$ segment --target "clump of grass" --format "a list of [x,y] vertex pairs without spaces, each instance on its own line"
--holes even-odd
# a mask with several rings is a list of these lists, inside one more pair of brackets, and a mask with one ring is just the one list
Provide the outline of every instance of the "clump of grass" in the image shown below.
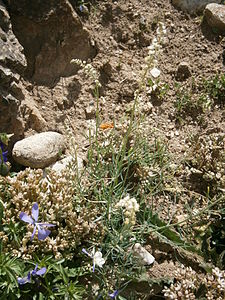
[[199,114],[202,114],[203,110],[203,100],[201,105],[200,106],[200,102],[196,100],[195,96],[193,92],[192,88],[188,88],[184,87],[177,83],[176,83],[175,87],[176,91],[176,100],[174,104],[175,112],[175,117],[177,121],[181,124],[182,124],[184,120],[188,117],[191,117],[192,119],[196,119]]
[[176,100],[174,104],[175,112],[175,117],[180,124],[188,117],[198,121],[198,123],[204,123],[204,119],[200,116],[207,111],[211,110],[215,105],[224,106],[225,98],[225,76],[222,74],[218,74],[213,77],[207,79],[203,79],[200,83],[196,84],[194,79],[189,87],[183,86],[178,83],[175,84],[176,96]]
[[223,74],[217,74],[217,75],[208,79],[203,80],[202,87],[203,92],[207,94],[210,98],[213,103],[219,105],[220,105],[223,107],[225,103],[225,75]]

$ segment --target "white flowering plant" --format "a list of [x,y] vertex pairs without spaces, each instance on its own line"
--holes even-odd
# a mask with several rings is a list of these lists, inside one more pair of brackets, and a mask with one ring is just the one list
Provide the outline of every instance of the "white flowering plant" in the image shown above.
[[127,225],[135,225],[136,221],[136,212],[140,211],[139,210],[139,205],[134,197],[130,198],[130,196],[128,195],[122,199],[116,204],[115,208],[122,208],[124,216],[125,216],[124,224]]

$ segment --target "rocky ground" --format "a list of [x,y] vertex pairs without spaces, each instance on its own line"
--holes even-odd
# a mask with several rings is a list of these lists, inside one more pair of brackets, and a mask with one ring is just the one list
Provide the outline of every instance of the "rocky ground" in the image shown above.
[[[138,82],[141,70],[148,52],[148,47],[153,39],[158,21],[163,21],[167,29],[167,34],[162,53],[159,58],[158,67],[161,72],[160,81],[168,85],[168,92],[162,100],[145,97],[140,107],[148,113],[148,123],[151,128],[156,127],[166,135],[171,148],[175,148],[176,152],[184,151],[185,139],[190,132],[203,134],[209,130],[222,130],[224,125],[223,110],[215,107],[209,112],[204,112],[204,120],[197,120],[191,112],[182,126],[177,127],[174,104],[177,99],[176,81],[182,86],[190,87],[194,80],[197,85],[203,78],[208,78],[224,72],[224,38],[202,20],[201,15],[191,16],[179,10],[168,1],[154,1],[150,3],[143,1],[99,1],[88,4],[88,12],[81,12],[72,1],[76,12],[67,4],[62,11],[58,13],[62,3],[50,14],[51,5],[45,8],[36,15],[35,4],[31,11],[24,9],[27,1],[23,1],[23,6],[9,2],[9,15],[2,7],[2,11],[5,16],[2,20],[2,37],[1,41],[3,50],[2,63],[2,105],[1,131],[15,134],[12,142],[34,133],[50,130],[61,132],[65,132],[65,122],[72,123],[78,145],[82,143],[82,134],[88,127],[91,119],[95,117],[95,105],[89,82],[84,80],[77,72],[77,68],[70,64],[71,58],[81,58],[93,63],[100,73],[101,91],[104,100],[101,104],[102,122],[110,122],[122,115],[128,109]],[[187,74],[183,76],[178,69],[183,63],[187,65]],[[72,33],[72,26],[79,28],[75,34]],[[149,112],[149,101],[153,106]],[[66,17],[67,21],[63,22]]]

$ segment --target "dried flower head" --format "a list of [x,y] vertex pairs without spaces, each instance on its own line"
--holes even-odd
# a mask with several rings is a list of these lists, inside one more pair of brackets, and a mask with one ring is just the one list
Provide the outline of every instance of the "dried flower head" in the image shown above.
[[139,210],[139,205],[134,197],[132,199],[128,194],[126,197],[122,199],[116,204],[116,208],[123,208],[123,210],[125,217],[125,224],[128,225],[135,225],[136,221],[136,212],[140,211]]
[[[18,238],[22,243],[15,243],[14,239],[8,236],[7,232],[3,230],[0,234],[2,238],[4,250],[6,252],[11,252],[16,256],[26,259],[32,259],[34,252],[44,254],[51,253],[58,259],[62,257],[72,258],[74,254],[74,249],[81,243],[82,239],[87,238],[92,241],[103,236],[104,232],[101,221],[95,221],[101,212],[101,209],[82,200],[77,199],[74,184],[77,174],[76,170],[71,167],[59,174],[52,171],[48,173],[47,177],[43,177],[43,171],[27,169],[18,173],[16,177],[12,178],[9,177],[1,178],[1,184],[4,188],[0,189],[0,198],[4,199],[4,209],[2,221],[4,230],[11,223],[15,224],[20,221],[19,216],[29,224],[26,227],[27,233],[24,225],[18,233]],[[49,232],[45,228],[46,223],[57,225],[51,229],[51,237],[47,236]],[[35,225],[38,230],[39,236],[34,234],[34,229]],[[21,211],[29,214],[32,209],[32,217],[24,213],[20,215]],[[42,223],[37,222],[38,213]],[[35,207],[31,204],[34,200],[36,202]],[[32,243],[29,241],[33,237]],[[37,215],[37,207],[39,208]]]
[[212,271],[212,274],[208,273],[204,276],[195,272],[191,267],[185,267],[183,266],[177,270],[175,274],[176,282],[170,285],[170,287],[164,287],[163,292],[166,299],[174,299],[179,300],[188,299],[192,300],[196,299],[198,292],[199,294],[200,287],[204,286],[206,288],[204,289],[201,288],[203,295],[204,299],[211,300],[220,300],[224,299],[225,295],[225,271],[218,270],[220,269],[215,267]]

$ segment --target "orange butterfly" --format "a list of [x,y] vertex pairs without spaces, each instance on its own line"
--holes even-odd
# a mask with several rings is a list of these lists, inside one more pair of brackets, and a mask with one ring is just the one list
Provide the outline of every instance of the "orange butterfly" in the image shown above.
[[113,122],[109,123],[103,123],[98,127],[103,130],[104,130],[112,128],[114,128],[114,126]]

